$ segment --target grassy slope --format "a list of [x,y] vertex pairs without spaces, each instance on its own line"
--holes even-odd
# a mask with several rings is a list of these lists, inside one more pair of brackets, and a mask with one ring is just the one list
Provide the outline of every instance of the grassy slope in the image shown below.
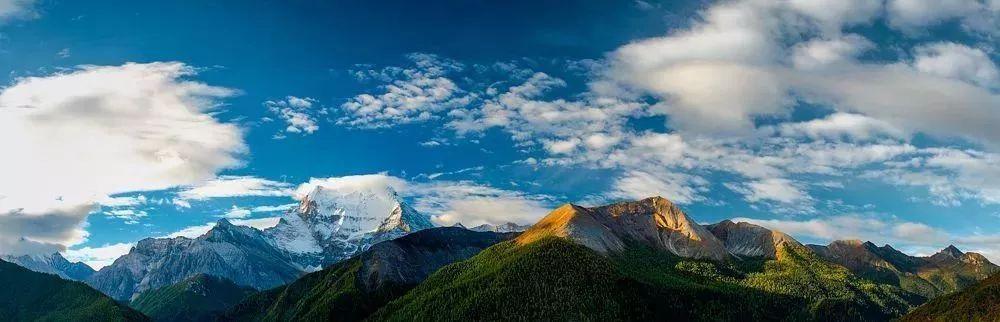
[[200,274],[176,284],[144,292],[131,303],[132,307],[157,321],[212,321],[223,310],[237,303],[254,291],[251,287],[242,287],[222,278]]
[[786,251],[782,261],[761,261],[737,266],[686,260],[637,247],[611,258],[602,256],[582,246],[557,238],[546,238],[532,244],[517,246],[510,242],[499,244],[466,261],[444,267],[406,295],[392,302],[372,316],[371,320],[532,320],[764,320],[836,320],[885,319],[899,315],[911,307],[895,288],[865,283],[842,268],[824,263],[807,252]]
[[918,308],[900,320],[903,321],[1000,321],[1000,273],[962,291],[937,298]]
[[119,303],[82,283],[64,280],[54,275],[33,272],[13,264],[0,261],[0,317],[0,321],[141,321],[148,320],[145,316]]
[[389,301],[400,296],[414,286],[384,285],[372,292],[364,292],[357,284],[357,277],[361,262],[356,258],[335,265],[321,271],[309,274],[301,278],[294,283],[253,295],[226,313],[224,320],[235,321],[356,321],[361,320]]

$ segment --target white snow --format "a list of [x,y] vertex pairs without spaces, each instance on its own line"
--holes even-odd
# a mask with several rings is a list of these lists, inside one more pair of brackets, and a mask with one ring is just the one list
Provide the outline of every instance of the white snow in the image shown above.
[[290,252],[298,254],[320,253],[327,247],[335,244],[343,246],[353,246],[355,251],[367,248],[368,245],[357,244],[378,232],[388,231],[405,224],[403,217],[403,202],[394,189],[388,186],[364,187],[352,187],[352,189],[330,189],[318,184],[311,192],[302,196],[299,206],[290,211],[283,216],[283,221],[273,228],[266,230],[275,245]]

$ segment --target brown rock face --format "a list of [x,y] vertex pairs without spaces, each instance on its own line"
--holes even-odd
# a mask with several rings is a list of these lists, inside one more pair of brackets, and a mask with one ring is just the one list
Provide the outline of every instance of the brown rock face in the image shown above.
[[548,236],[568,238],[603,254],[620,251],[624,248],[627,242],[639,243],[684,257],[722,260],[728,258],[728,253],[720,240],[703,227],[692,220],[674,204],[662,197],[653,197],[638,201],[618,203],[600,207],[588,208],[567,204],[555,210],[517,238],[517,243],[526,244]]
[[729,220],[725,220],[716,224],[710,225],[706,227],[712,234],[722,241],[725,247],[729,253],[737,256],[754,257],[761,257],[771,259],[778,259],[778,251],[782,246],[799,247],[803,247],[800,243],[790,236],[779,231],[769,229],[756,225],[744,222],[740,222],[736,223]]

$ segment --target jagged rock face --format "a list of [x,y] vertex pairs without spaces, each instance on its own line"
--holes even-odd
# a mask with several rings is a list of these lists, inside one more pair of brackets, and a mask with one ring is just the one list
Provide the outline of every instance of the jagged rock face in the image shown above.
[[654,197],[632,202],[623,202],[601,207],[587,208],[574,205],[565,205],[555,210],[519,237],[517,242],[524,244],[532,242],[548,236],[564,237],[602,253],[618,252],[624,249],[629,242],[636,242],[655,248],[665,250],[683,257],[722,260],[728,258],[728,253],[722,242],[704,227],[693,221],[675,205],[662,197]]
[[723,242],[727,251],[733,255],[743,257],[758,257],[772,259],[778,259],[778,251],[784,246],[799,247],[803,245],[790,236],[779,231],[773,231],[763,227],[744,222],[735,223],[729,220],[724,221],[706,227],[713,235]]
[[871,250],[878,248],[874,244],[860,241],[861,240],[837,240],[826,246],[809,245],[811,249],[822,257],[841,265],[855,272],[887,270],[893,272],[901,272],[894,265]]
[[473,227],[469,230],[483,232],[495,232],[504,233],[517,232],[521,232],[525,231],[531,227],[530,225],[519,225],[515,223],[509,222],[504,224],[498,225],[485,224]]
[[139,242],[130,252],[96,273],[86,283],[118,300],[131,300],[141,292],[177,283],[192,275],[207,274],[226,278],[240,285],[253,287],[257,289],[266,289],[292,281],[302,274],[303,268],[294,262],[282,251],[271,244],[260,231],[249,227],[235,226],[223,219],[207,234],[194,239],[179,237],[171,239],[146,239]]
[[978,253],[970,252],[963,252],[951,245],[935,254],[929,257],[924,258],[928,264],[924,266],[921,274],[926,276],[926,272],[934,268],[948,270],[960,270],[969,275],[976,277],[976,280],[980,280],[993,274],[1000,272],[1000,267],[991,262],[984,256]]
[[433,227],[429,217],[418,212],[403,201],[393,189],[389,188],[345,192],[325,189],[320,185],[302,199],[299,206],[282,217],[277,226],[268,229],[264,232],[275,245],[291,254],[298,262],[315,269],[337,262],[365,250],[375,243],[396,238],[412,232]]
[[2,260],[19,265],[33,271],[44,273],[54,274],[64,279],[83,281],[96,272],[89,266],[83,263],[77,262],[69,262],[59,252],[46,255],[19,255],[21,256],[6,255],[0,256]]

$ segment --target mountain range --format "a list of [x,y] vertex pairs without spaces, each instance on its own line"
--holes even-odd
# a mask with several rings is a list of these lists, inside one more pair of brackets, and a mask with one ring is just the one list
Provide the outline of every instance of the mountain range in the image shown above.
[[57,252],[49,254],[27,255],[1,255],[0,259],[8,262],[13,263],[37,272],[54,274],[64,279],[79,281],[86,280],[96,272],[89,266],[80,262],[70,262]]
[[224,278],[240,285],[263,290],[290,283],[304,274],[341,261],[379,242],[394,239],[410,232],[433,227],[429,217],[418,212],[404,202],[391,188],[362,190],[345,192],[318,187],[303,197],[298,207],[285,214],[274,227],[263,230],[232,224],[223,218],[207,233],[196,238],[151,238],[140,241],[128,253],[86,279],[89,285],[119,300],[130,301],[144,291],[177,283],[195,274],[207,274]]
[[558,208],[514,240],[498,244],[469,259],[443,268],[412,290],[374,313],[369,320],[473,319],[478,320],[785,320],[887,320],[901,316],[924,300],[892,285],[878,284],[859,277],[840,265],[828,262],[787,235],[754,225],[725,222],[707,227],[698,225],[675,205],[663,198],[650,198],[642,200],[589,208],[569,204]]
[[[804,245],[785,233],[744,222],[729,221],[702,226],[671,201],[656,197],[589,208],[571,204],[559,207],[530,227],[513,224],[434,228],[429,219],[404,203],[392,190],[336,191],[318,187],[307,195],[272,228],[262,230],[234,225],[223,219],[207,233],[196,238],[156,238],[140,241],[129,253],[84,280],[95,288],[161,321],[250,320],[340,321],[483,320],[805,320],[885,321],[900,318],[927,301],[976,302],[956,294],[984,289],[1000,269],[981,255],[950,246],[929,257],[910,256],[888,246],[852,240],[835,241],[827,245]],[[25,263],[59,263],[51,267],[73,267],[61,261],[37,259]],[[49,272],[68,279],[69,268]]]
[[856,274],[874,281],[895,285],[907,291],[931,298],[961,290],[996,273],[1000,273],[1000,269],[979,253],[964,253],[952,245],[929,257],[916,257],[907,255],[887,245],[880,247],[870,242],[864,242],[857,240],[842,240],[833,242],[826,246],[808,245],[812,250],[822,258],[846,267]]

